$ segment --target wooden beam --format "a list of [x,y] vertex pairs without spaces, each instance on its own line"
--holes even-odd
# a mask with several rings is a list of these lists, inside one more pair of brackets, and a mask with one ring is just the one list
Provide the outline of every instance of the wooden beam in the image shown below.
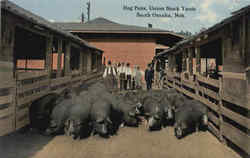
[[51,36],[47,38],[46,41],[46,53],[45,68],[47,72],[48,70],[49,77],[50,77],[52,70],[52,53],[53,37]]
[[61,70],[62,64],[62,50],[63,52],[62,48],[63,50],[62,46],[63,48],[63,43],[62,39],[59,39],[58,42],[58,50],[57,54],[58,52],[57,61],[57,77],[61,77],[62,73],[62,68]]
[[202,45],[204,45],[212,41],[218,40],[218,39],[222,38],[223,33],[219,32],[221,33],[214,35],[209,35],[208,38],[200,40],[201,41],[196,41],[195,44],[195,46],[199,46],[198,47]]
[[200,75],[197,75],[197,79],[198,81],[203,82],[210,85],[215,87],[219,87],[219,80],[217,80],[209,78],[204,77]]
[[80,63],[79,65],[80,69],[79,67],[80,74],[83,74],[83,70],[84,60],[84,54],[81,50],[80,53],[80,59],[79,57],[80,62],[78,63]]
[[91,69],[92,67],[92,57],[91,59],[92,53],[91,54],[90,50],[88,50],[87,57],[87,71],[88,73],[92,71]]
[[239,100],[239,98],[237,97],[230,96],[224,93],[223,94],[223,100],[224,100],[230,103],[235,104],[238,106],[242,107],[248,110],[250,110],[250,106],[248,106],[246,101]]
[[243,80],[247,80],[246,73],[242,73],[228,72],[219,72],[219,75],[220,73],[223,77],[224,78],[238,79]]
[[70,61],[71,47],[71,43],[69,42],[66,43],[65,58],[65,64],[64,62],[65,66],[65,76],[69,76],[70,74]]
[[222,107],[222,114],[233,120],[238,123],[244,127],[248,128],[249,130],[250,128],[250,119],[239,114],[235,112],[231,111],[231,110],[224,107]]
[[246,134],[234,127],[228,123],[224,122],[223,125],[222,131],[223,129],[223,135],[228,139],[238,146],[240,148],[246,152],[248,154],[250,154],[250,136]]
[[32,71],[34,72],[30,72],[18,73],[17,78],[18,81],[23,80],[29,79],[36,78],[44,76],[47,76],[48,75],[48,71]]

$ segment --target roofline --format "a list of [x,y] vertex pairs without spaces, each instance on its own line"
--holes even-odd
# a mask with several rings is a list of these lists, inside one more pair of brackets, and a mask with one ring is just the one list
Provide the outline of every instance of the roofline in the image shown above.
[[[1,11],[3,9],[11,13],[28,21],[34,24],[38,25],[56,33],[57,33],[78,43],[78,44],[82,44],[82,46],[102,52],[104,51],[100,49],[90,45],[89,43],[74,35],[69,32],[64,30],[56,25],[50,22],[44,18],[38,15],[33,13],[30,11],[23,8],[8,0],[4,0],[0,2],[1,4],[1,8],[0,6]],[[29,14],[38,18],[39,18],[46,23],[38,22],[40,21],[35,19],[37,18],[32,18],[26,17],[28,16],[19,12],[18,13],[18,9],[22,9],[23,10]],[[7,4],[15,6],[13,7],[7,6],[9,5]]]
[[109,33],[120,34],[118,33],[123,34],[129,33],[138,34],[167,34],[172,35],[183,39],[186,38],[182,35],[177,34],[170,32],[156,32],[150,31],[152,32],[140,31],[104,31],[100,30],[96,31],[82,30],[67,30],[71,33]]
[[[232,21],[236,20],[249,13],[250,11],[250,5],[247,6],[242,8],[232,13],[234,15],[232,15],[217,23],[212,26],[206,30],[202,32],[198,33],[198,34],[191,37],[185,41],[184,40],[179,42],[173,46],[174,47],[168,49],[161,52],[157,55],[154,57],[161,57],[159,56],[164,55],[172,52],[178,49],[183,45],[188,44],[186,43],[192,42],[199,38],[205,34],[208,34],[216,30],[218,30],[222,28],[226,25],[230,24]],[[179,43],[182,42],[184,43]]]

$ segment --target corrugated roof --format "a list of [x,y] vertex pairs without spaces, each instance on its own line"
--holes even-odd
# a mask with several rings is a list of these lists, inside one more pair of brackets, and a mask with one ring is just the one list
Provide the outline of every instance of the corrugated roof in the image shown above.
[[63,22],[57,22],[55,23],[56,25],[61,27],[65,30],[70,31],[89,32],[87,31],[94,32],[126,32],[145,33],[155,33],[170,34],[183,38],[183,36],[172,32],[166,31],[168,30],[159,29],[144,27],[139,26],[131,25],[120,24],[109,20],[102,17],[100,17],[85,23],[81,23]]
[[36,15],[31,12],[20,7],[12,2],[11,2],[8,0],[4,0],[2,1],[1,2],[1,8],[6,10],[20,17],[24,18],[24,19],[40,26],[53,31],[59,34],[69,38],[80,44],[82,44],[87,47],[93,49],[100,51],[103,51],[91,45],[90,44],[78,37],[68,32],[63,30],[63,29],[41,17]]

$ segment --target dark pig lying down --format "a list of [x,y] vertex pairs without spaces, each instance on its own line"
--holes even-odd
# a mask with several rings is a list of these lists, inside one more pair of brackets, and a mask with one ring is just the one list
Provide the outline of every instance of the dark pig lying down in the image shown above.
[[61,94],[51,93],[49,94],[40,98],[32,103],[29,111],[30,113],[30,124],[31,128],[35,128],[41,131],[43,131],[47,129],[49,125],[50,121],[50,117],[55,106],[61,102],[63,100],[70,97],[69,94],[70,91],[67,89],[66,89],[60,93]]
[[74,100],[74,105],[69,108],[69,114],[68,118],[65,123],[65,126],[64,131],[67,136],[71,136],[74,139],[80,139],[83,133],[88,134],[90,127],[89,125],[90,117],[91,103],[87,100],[84,98],[80,97],[76,97]]
[[175,113],[175,126],[174,124],[175,130],[175,134],[178,139],[179,139],[186,135],[190,130],[195,129],[197,132],[201,126],[206,127],[208,123],[207,111],[206,107],[202,107],[205,106],[201,104],[197,101],[193,100],[188,100],[182,107],[178,108],[178,109]]
[[99,135],[104,137],[108,137],[110,132],[109,129],[111,128],[109,128],[112,124],[111,119],[110,121],[111,107],[112,109],[111,104],[109,101],[100,99],[94,102],[91,108],[90,115],[90,119],[93,126],[93,134],[99,134]]
[[59,134],[63,132],[63,130],[65,123],[69,116],[69,109],[74,105],[72,100],[73,99],[69,98],[62,101],[58,104],[55,107],[52,112],[50,119],[50,124],[48,128],[46,130],[46,134],[51,135]]
[[35,101],[31,104],[30,111],[30,124],[31,128],[35,128],[42,131],[48,128],[50,120],[49,119],[53,109],[55,107],[57,98],[59,97],[59,95],[55,93],[51,93]]
[[121,96],[117,96],[115,97],[116,101],[113,105],[112,103],[112,117],[111,117],[114,124],[114,128],[117,130],[120,125],[125,125],[129,126],[138,127],[139,122],[139,118],[137,116],[139,113],[139,111],[136,104],[132,101],[128,100],[125,98]]
[[162,120],[164,116],[164,111],[162,107],[157,100],[152,97],[145,97],[142,102],[143,109],[143,113],[147,121],[146,124],[146,128],[151,131],[151,130],[160,129],[162,125]]

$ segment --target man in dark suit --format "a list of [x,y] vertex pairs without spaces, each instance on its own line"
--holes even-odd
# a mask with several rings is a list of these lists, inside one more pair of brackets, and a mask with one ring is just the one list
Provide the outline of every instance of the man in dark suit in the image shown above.
[[145,79],[147,86],[147,90],[150,90],[152,87],[153,75],[153,71],[151,67],[151,64],[148,64],[148,66],[145,71]]

